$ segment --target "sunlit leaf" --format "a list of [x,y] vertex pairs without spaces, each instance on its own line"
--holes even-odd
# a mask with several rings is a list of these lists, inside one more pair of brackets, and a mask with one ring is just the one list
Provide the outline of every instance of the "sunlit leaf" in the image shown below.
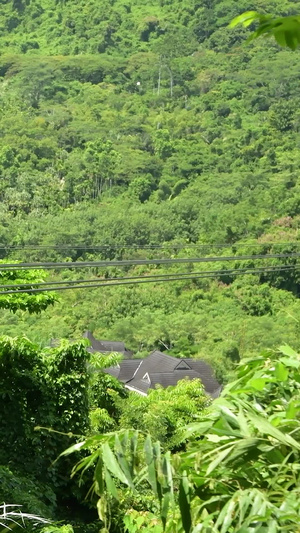
[[261,20],[262,17],[258,12],[254,11],[247,11],[238,16],[234,18],[230,24],[231,28],[235,27],[240,24],[245,25],[243,26],[247,27],[257,20]]
[[289,373],[286,367],[280,362],[278,362],[275,367],[275,375],[278,380],[282,381],[286,381],[288,377]]
[[279,347],[279,351],[283,354],[287,356],[292,357],[299,358],[299,354],[289,346],[287,345],[283,345]]
[[265,388],[266,382],[266,380],[262,378],[255,378],[251,380],[250,379],[249,384],[248,382],[249,386],[259,391],[261,391]]

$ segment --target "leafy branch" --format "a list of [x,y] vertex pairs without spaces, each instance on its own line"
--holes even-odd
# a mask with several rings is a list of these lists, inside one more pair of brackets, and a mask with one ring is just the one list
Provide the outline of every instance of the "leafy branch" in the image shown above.
[[230,27],[233,28],[241,24],[246,28],[250,26],[254,23],[258,23],[258,27],[253,31],[248,39],[248,43],[261,36],[270,37],[274,37],[277,43],[281,46],[286,46],[293,50],[297,48],[300,43],[300,16],[293,16],[279,17],[275,18],[269,15],[264,15],[254,11],[248,11],[238,16],[231,22]]

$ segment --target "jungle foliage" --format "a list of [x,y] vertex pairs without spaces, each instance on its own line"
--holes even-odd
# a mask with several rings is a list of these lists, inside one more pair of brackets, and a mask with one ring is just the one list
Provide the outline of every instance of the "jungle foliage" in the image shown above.
[[93,492],[99,497],[97,507],[100,520],[107,526],[114,501],[122,501],[122,490],[126,487],[136,495],[145,481],[154,496],[153,507],[149,506],[141,511],[134,507],[123,514],[124,525],[128,531],[135,531],[140,527],[147,531],[226,533],[299,531],[299,503],[299,410],[300,356],[286,345],[277,352],[265,353],[251,360],[242,360],[238,368],[236,379],[226,387],[222,394],[197,422],[186,427],[185,437],[188,441],[185,451],[173,454],[163,451],[159,442],[154,442],[149,434],[146,438],[138,432],[128,431],[89,438],[63,452],[63,457],[79,449],[93,450],[73,468],[73,475],[82,473],[87,468],[94,466]]
[[[289,342],[299,351],[299,276],[297,261],[300,214],[299,189],[299,55],[278,45],[296,48],[297,2],[286,0],[265,1],[190,0],[2,0],[0,18],[0,254],[2,262],[146,258],[220,256],[213,268],[223,272],[210,279],[197,278],[169,283],[79,291],[71,290],[58,298],[45,293],[1,294],[0,383],[1,411],[0,500],[53,520],[44,533],[99,532],[99,519],[103,531],[135,533],[138,529],[192,533],[236,533],[299,531],[299,355],[284,344]],[[185,355],[209,360],[226,387],[219,401],[206,398],[199,382],[181,382],[173,389],[153,391],[147,398],[136,397],[102,370],[119,359],[115,356],[93,358],[82,341],[47,349],[51,338],[80,338],[87,328],[98,337],[120,340],[141,357],[156,347],[175,356]],[[212,266],[193,263],[185,267],[161,265],[49,272],[50,281],[130,275],[203,272]],[[44,273],[1,270],[2,286],[44,283]],[[229,270],[270,266],[278,269],[236,276]],[[253,32],[276,36],[277,40],[255,40],[244,46]],[[6,530],[12,516],[0,507],[2,519]],[[260,13],[250,20],[239,16],[251,9]],[[228,28],[233,19],[244,24]],[[295,256],[267,258],[278,253]],[[250,255],[263,255],[259,261]]]
[[[0,27],[0,93],[1,257],[6,260],[66,260],[165,257],[251,253],[297,252],[299,225],[298,147],[299,119],[299,53],[280,48],[273,40],[245,43],[253,28],[228,28],[231,19],[252,8],[262,13],[261,2],[203,1],[151,1],[59,2],[52,0],[8,1],[2,3]],[[96,336],[125,341],[129,348],[144,355],[155,347],[172,352],[211,358],[224,375],[230,371],[231,360],[292,339],[298,348],[299,293],[298,272],[290,271],[241,277],[221,276],[214,281],[199,280],[111,289],[65,293],[58,304],[38,317],[2,310],[0,332],[14,336],[26,333],[32,341],[46,345],[52,337],[80,338],[84,329],[91,329]],[[297,16],[296,3],[278,1],[264,4],[265,14]],[[232,268],[295,264],[297,259],[233,262]],[[78,272],[79,278],[121,276],[125,270],[98,270]],[[51,274],[54,280],[78,279],[74,271]],[[190,269],[169,269],[156,266],[158,273],[186,272]],[[149,274],[153,269],[131,269],[132,275]],[[172,246],[168,249],[151,251],[143,246]],[[206,248],[183,248],[190,245],[210,245]],[[226,269],[229,264],[220,262],[216,267]]]
[[41,349],[26,338],[0,337],[0,392],[2,404],[0,419],[0,426],[3,437],[0,448],[0,500],[15,505],[21,505],[25,513],[35,513],[48,519],[68,521],[72,525],[83,530],[97,518],[85,500],[92,477],[88,475],[82,486],[70,478],[74,457],[57,461],[58,456],[69,446],[70,440],[79,442],[86,433],[97,440],[99,433],[103,435],[117,429],[134,426],[133,416],[139,417],[139,428],[162,440],[166,449],[183,446],[185,441],[182,429],[185,423],[195,419],[210,403],[199,380],[178,382],[177,387],[154,391],[146,398],[128,392],[121,383],[103,371],[107,367],[117,363],[119,355],[90,354],[86,348],[86,342],[71,344],[64,342],[59,347]]

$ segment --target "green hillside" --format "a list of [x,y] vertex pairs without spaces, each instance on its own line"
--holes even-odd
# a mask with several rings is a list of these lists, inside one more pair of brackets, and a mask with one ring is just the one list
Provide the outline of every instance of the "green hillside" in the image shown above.
[[[296,252],[300,218],[299,157],[299,53],[279,48],[273,41],[262,41],[246,46],[247,29],[228,29],[231,18],[248,9],[291,15],[299,11],[300,2],[196,1],[101,1],[17,0],[2,2],[0,22],[0,107],[0,183],[1,211],[0,238],[3,258],[42,260],[67,260],[224,255]],[[1,333],[26,335],[46,345],[51,337],[79,337],[87,327],[97,336],[125,341],[129,348],[144,354],[155,347],[211,359],[220,373],[238,356],[290,341],[297,345],[300,313],[298,300],[299,276],[296,270],[283,272],[190,281],[109,289],[60,292],[58,303],[39,317],[1,312]],[[224,263],[191,266],[155,267],[158,273],[177,273],[229,268],[294,265],[296,258]],[[123,270],[52,273],[53,280],[123,275]],[[136,268],[128,274],[150,274],[154,267]],[[148,246],[170,246],[163,250],[143,249]],[[208,248],[184,247],[209,244]],[[43,245],[39,251],[28,248]],[[15,253],[10,247],[21,247]]]
[[[136,284],[45,292],[8,294],[0,288],[0,532],[8,533],[18,517],[4,502],[52,520],[40,533],[136,533],[140,528],[149,533],[299,533],[300,410],[300,355],[300,303],[299,237],[300,221],[300,52],[279,47],[273,38],[246,43],[251,28],[228,28],[231,20],[248,9],[279,16],[300,14],[299,0],[0,0],[0,276],[3,284],[58,282],[108,283],[134,277]],[[80,339],[87,328],[99,339],[120,340],[141,359],[156,348],[176,357],[208,360],[226,391],[215,400],[205,394],[201,380],[180,380],[177,385],[139,396],[103,370],[119,363],[116,354],[101,356],[87,351],[85,341],[49,348],[50,339]],[[2,271],[3,262],[78,262],[62,269]],[[84,268],[83,261],[105,261],[106,265]],[[83,478],[70,475],[75,463]],[[58,455],[72,444],[72,455]],[[30,520],[26,531],[37,532]],[[153,284],[146,276],[157,276]],[[115,263],[136,260],[135,264]]]

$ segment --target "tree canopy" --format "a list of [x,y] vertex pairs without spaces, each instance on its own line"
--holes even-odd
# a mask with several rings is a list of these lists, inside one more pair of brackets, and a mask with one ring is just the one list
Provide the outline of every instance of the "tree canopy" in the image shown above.
[[[252,1],[216,0],[3,0],[0,15],[0,279],[0,365],[1,429],[0,460],[0,526],[3,501],[23,506],[23,512],[36,513],[54,521],[43,533],[99,533],[136,533],[137,529],[192,533],[296,532],[299,528],[299,404],[299,237],[300,215],[299,188],[299,64],[297,48],[299,41],[299,11],[293,0]],[[115,355],[92,355],[80,338],[87,328],[99,339],[122,341],[140,359],[156,348],[174,356],[208,360],[225,389],[220,400],[207,398],[199,381],[180,381],[175,388],[154,390],[146,397],[136,396],[102,369],[119,360]],[[102,288],[45,292],[46,283],[82,282],[102,282]],[[157,275],[156,283],[103,287],[104,281]],[[64,269],[25,270],[18,262],[65,262]],[[155,260],[155,264],[108,264],[121,259]],[[83,261],[106,261],[105,266],[84,267]],[[48,348],[61,338],[73,339]],[[159,263],[172,258],[179,263]]]
[[[46,271],[36,270],[17,269],[17,265],[11,270],[5,269],[6,261],[0,261],[0,289],[0,309],[7,309],[15,313],[19,310],[31,313],[39,313],[48,308],[49,305],[53,305],[56,300],[55,295],[42,292],[43,284],[46,278]],[[14,291],[20,290],[19,294]]]

